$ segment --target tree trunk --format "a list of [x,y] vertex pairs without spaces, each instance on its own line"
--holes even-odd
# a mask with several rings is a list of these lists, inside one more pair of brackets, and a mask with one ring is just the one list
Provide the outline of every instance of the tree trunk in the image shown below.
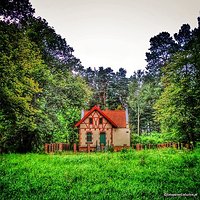
[[138,105],[138,111],[137,115],[138,119],[137,122],[138,120],[137,126],[137,131],[139,136],[140,134],[140,116],[139,103]]

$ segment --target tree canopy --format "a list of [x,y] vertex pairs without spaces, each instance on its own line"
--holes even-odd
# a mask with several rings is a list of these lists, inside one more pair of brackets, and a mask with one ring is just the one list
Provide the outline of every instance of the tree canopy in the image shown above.
[[[26,152],[27,151],[39,151],[42,146],[45,142],[76,142],[77,137],[73,128],[81,109],[85,107],[91,95],[90,88],[79,74],[74,74],[73,71],[78,70],[78,66],[79,60],[72,55],[73,50],[60,35],[56,34],[55,30],[43,19],[33,17],[33,9],[28,1],[9,1],[3,5],[1,13],[2,19],[0,22],[0,46],[1,50],[0,55],[0,125],[1,138],[0,142],[1,150],[6,151]],[[65,118],[66,122],[62,122]]]

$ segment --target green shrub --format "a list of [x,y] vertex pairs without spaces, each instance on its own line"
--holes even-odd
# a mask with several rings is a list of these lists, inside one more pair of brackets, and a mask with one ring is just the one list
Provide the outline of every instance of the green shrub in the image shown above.
[[108,146],[108,147],[107,151],[110,152],[114,152],[114,147],[112,146]]
[[128,151],[128,149],[126,148],[122,148],[120,152],[123,153],[127,153]]
[[162,133],[156,132],[153,132],[149,133],[143,133],[142,135],[138,136],[138,135],[134,133],[132,134],[132,138],[131,143],[134,144],[140,143],[143,144],[153,144],[155,145],[163,143],[174,142],[178,142],[177,136],[175,134],[171,133]]

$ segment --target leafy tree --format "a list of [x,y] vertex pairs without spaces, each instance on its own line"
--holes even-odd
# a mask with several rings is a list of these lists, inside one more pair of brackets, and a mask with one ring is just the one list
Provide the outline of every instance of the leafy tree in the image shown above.
[[[77,117],[66,118],[66,122],[67,126],[64,125],[61,116],[65,116],[70,109],[73,117],[73,113],[80,113],[81,108],[86,106],[87,102],[90,97],[91,93],[90,89],[85,82],[75,71],[82,68],[78,66],[79,61],[72,54],[73,49],[66,44],[66,41],[56,34],[54,29],[48,26],[47,22],[40,18],[36,19],[30,15],[19,23],[13,20],[7,21],[3,19],[0,23],[0,46],[1,50],[0,55],[0,86],[0,121],[1,139],[0,144],[2,151],[17,151],[22,152],[39,150],[45,142],[52,142],[59,141],[65,137],[65,141],[75,142],[77,135],[72,129],[72,120],[75,124]],[[11,12],[15,12],[13,6],[10,6]]]
[[48,66],[52,73],[53,73],[57,70],[68,71],[79,71],[80,68],[81,70],[80,60],[74,57],[73,54],[73,48],[68,45],[65,39],[64,39],[59,35],[55,32],[54,28],[49,26],[47,21],[46,20],[39,17],[37,18],[31,17],[23,23],[23,31],[26,33],[30,40],[37,44],[39,49],[40,49],[42,56],[42,58]]
[[56,135],[54,138],[55,141],[58,142],[66,142],[72,144],[78,142],[78,138],[77,131],[74,127],[75,122],[79,121],[81,113],[79,108],[74,107],[70,107],[66,109],[61,111],[57,114],[59,123],[58,130],[56,130]]
[[[133,74],[135,75],[131,77],[131,82],[129,85],[129,95],[128,99],[129,105],[132,111],[130,116],[132,116],[129,118],[133,120],[132,124],[136,124],[134,123],[137,122],[137,131],[138,135],[140,134],[140,130],[141,126],[140,118],[143,111],[144,105],[144,103],[141,98],[141,89],[143,81],[144,72],[140,70],[139,70]],[[137,119],[134,119],[133,116],[137,117]]]
[[161,70],[170,58],[173,53],[176,52],[177,48],[177,46],[175,42],[168,32],[163,32],[155,36],[150,39],[150,45],[149,52],[146,53],[147,68],[146,66],[146,68],[149,74],[152,78],[151,79],[152,83],[154,80],[157,84],[160,80],[161,74]]
[[111,82],[111,81],[113,74],[114,74],[112,69],[110,68],[108,68],[104,69],[103,67],[99,67],[99,68],[97,71],[96,69],[92,70],[91,68],[87,68],[86,71],[85,79],[91,87],[93,91],[93,96],[91,100],[90,99],[89,107],[91,107],[98,104],[99,105],[103,108],[107,107],[106,106],[106,102],[108,97],[108,88]]
[[190,30],[190,26],[189,24],[186,24],[182,25],[180,30],[179,31],[179,32],[174,34],[174,37],[178,45],[178,49],[180,52],[180,50],[182,51],[186,49],[192,38],[192,31]]
[[163,74],[162,83],[164,87],[164,91],[159,99],[155,104],[156,114],[156,118],[159,123],[160,121],[162,132],[170,132],[175,134],[179,140],[187,142],[191,141],[195,144],[200,138],[199,133],[199,113],[200,91],[199,93],[200,62],[199,58],[200,54],[200,26],[191,33],[188,25],[183,25],[180,30],[178,35],[176,36],[180,42],[181,46],[180,51],[173,55],[168,64],[163,69]]
[[120,104],[124,109],[127,105],[128,91],[128,78],[126,77],[126,73],[127,73],[125,69],[121,68],[120,68],[118,72],[116,74],[116,86],[117,84],[116,89],[117,87],[116,91],[118,95],[119,106]]
[[[8,129],[5,131],[7,132],[4,136],[4,142],[7,135],[7,144],[0,144],[7,148],[10,146],[15,146],[12,148],[18,151],[30,150],[32,146],[31,142],[36,138],[35,130],[37,125],[36,120],[36,116],[40,113],[36,105],[36,96],[43,91],[41,87],[40,87],[35,74],[42,77],[47,77],[48,71],[42,61],[36,46],[30,42],[28,38],[19,32],[17,30],[15,25],[8,25],[3,22],[0,23],[1,28],[0,34],[1,40],[0,65],[0,77],[1,75],[0,84],[0,99],[1,111],[6,121],[10,121]],[[46,74],[43,73],[45,68]]]
[[168,132],[175,133],[181,141],[189,142],[191,141],[195,144],[196,140],[200,137],[198,136],[199,130],[199,106],[197,102],[199,102],[199,94],[197,86],[196,71],[193,61],[191,52],[186,52],[182,53],[177,53],[171,61],[167,66],[164,71],[165,75],[162,80],[165,87],[164,91],[159,99],[155,105],[156,113],[156,118],[161,124],[161,128],[163,132]]
[[115,109],[120,108],[125,108],[127,103],[128,89],[128,78],[126,78],[126,72],[127,71],[122,68],[120,68],[118,72],[114,73],[112,69],[111,68],[107,68],[99,67],[99,69],[98,70],[89,68],[85,70],[85,76],[84,74],[85,79],[91,87],[93,91],[93,98],[91,99],[89,107],[91,107],[97,104],[101,106],[103,108]]
[[29,1],[30,0],[1,0],[0,3],[0,17],[4,19],[3,20],[10,22],[15,22],[19,23],[20,21],[24,20],[33,15],[35,11],[32,7],[32,6]]
[[142,133],[147,132],[158,131],[159,129],[158,123],[154,120],[154,110],[153,106],[158,98],[161,92],[161,87],[158,85],[156,85],[148,80],[144,71],[139,70],[130,78],[131,80],[129,86],[129,92],[128,101],[130,109],[129,109],[131,124],[134,125],[132,128],[133,131],[138,133],[138,135]]

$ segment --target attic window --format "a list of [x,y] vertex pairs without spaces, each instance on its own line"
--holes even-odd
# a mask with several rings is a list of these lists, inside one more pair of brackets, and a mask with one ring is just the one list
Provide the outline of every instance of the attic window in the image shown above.
[[103,118],[99,118],[99,124],[102,124],[103,122]]
[[91,118],[89,118],[89,124],[93,124],[93,119]]

